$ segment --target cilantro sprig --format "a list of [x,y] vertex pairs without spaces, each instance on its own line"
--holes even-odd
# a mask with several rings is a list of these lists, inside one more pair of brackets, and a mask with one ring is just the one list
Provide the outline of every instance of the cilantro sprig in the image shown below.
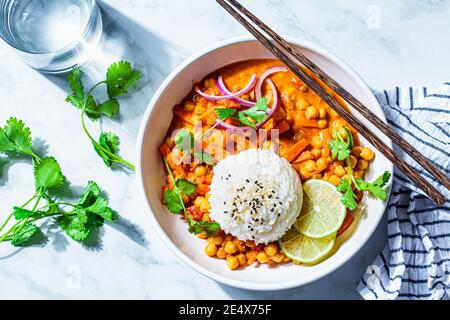
[[184,128],[177,132],[175,136],[175,148],[183,152],[184,156],[179,160],[180,165],[192,152],[194,159],[200,163],[204,163],[210,165],[214,165],[214,160],[212,156],[208,152],[204,151],[195,151],[194,148],[195,144],[200,141],[210,132],[217,127],[217,123],[210,128],[202,134],[195,138],[191,132]]
[[220,230],[220,225],[216,222],[202,221],[196,221],[190,217],[190,216],[187,212],[183,199],[183,195],[188,196],[192,195],[196,190],[197,185],[185,179],[175,179],[169,166],[165,158],[164,161],[170,179],[174,189],[166,189],[163,195],[163,200],[164,204],[171,213],[176,214],[183,214],[188,221],[188,230],[190,233],[197,234],[204,232],[209,236],[216,235]]
[[248,126],[252,128],[256,128],[256,124],[264,121],[267,119],[268,99],[265,97],[261,97],[255,104],[255,105],[247,109],[238,112],[236,109],[228,108],[216,108],[215,110],[217,117],[223,120],[230,118],[237,120],[243,125]]
[[358,190],[365,191],[369,191],[374,197],[383,201],[387,199],[387,195],[388,195],[385,187],[386,185],[389,181],[391,177],[391,173],[387,171],[386,171],[371,183],[366,182],[362,179],[358,178],[357,180],[356,178],[356,186]]
[[337,130],[332,130],[335,139],[329,142],[329,147],[333,158],[336,158],[341,161],[345,161],[349,169],[349,173],[351,180],[342,178],[337,190],[342,193],[341,200],[342,204],[351,210],[353,210],[357,208],[356,196],[353,190],[352,183],[358,191],[367,191],[376,198],[383,201],[387,199],[387,192],[385,187],[392,175],[387,171],[380,176],[372,183],[366,182],[362,178],[355,179],[350,160],[350,156],[353,145],[353,136],[348,128],[344,127],[347,137],[346,141]]
[[[110,65],[106,73],[105,79],[97,83],[88,90],[85,91],[82,79],[83,74],[80,68],[75,67],[68,76],[68,80],[72,93],[67,96],[66,101],[81,110],[81,121],[83,130],[90,140],[96,152],[103,160],[108,167],[111,167],[113,163],[117,163],[135,171],[135,166],[118,155],[120,139],[115,133],[107,132],[101,132],[99,139],[95,139],[86,127],[85,119],[85,115],[93,121],[95,121],[103,117],[112,118],[116,117],[120,111],[120,105],[117,98],[127,93],[130,88],[141,78],[141,73],[132,67],[130,63],[125,61],[120,61]],[[99,104],[92,94],[101,85],[106,85],[107,93],[109,99]]]
[[[94,230],[101,227],[105,221],[114,221],[118,216],[116,212],[109,207],[107,198],[95,182],[90,181],[78,201],[74,203],[64,202],[52,197],[55,191],[64,186],[65,179],[60,166],[56,159],[52,157],[40,157],[34,153],[30,129],[26,127],[23,121],[11,117],[4,127],[0,129],[0,152],[8,155],[12,154],[31,157],[33,165],[33,170],[35,185],[35,192],[23,205],[14,207],[12,212],[8,215],[4,222],[0,224],[0,242],[9,242],[15,246],[26,246],[31,244],[35,241],[42,241],[45,237],[41,229],[36,224],[43,219],[54,218],[58,226],[69,236],[77,241],[85,241]],[[14,224],[10,221],[14,219]]]

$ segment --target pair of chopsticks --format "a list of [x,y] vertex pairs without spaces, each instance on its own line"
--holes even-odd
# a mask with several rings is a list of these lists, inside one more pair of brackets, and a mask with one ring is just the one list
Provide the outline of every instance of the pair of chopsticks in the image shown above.
[[[416,149],[393,130],[357,99],[305,56],[239,3],[235,0],[216,0],[226,10],[282,62],[324,101],[328,104],[345,120],[350,124],[376,148],[381,152],[398,168],[439,205],[443,205],[446,201],[445,197],[429,183],[412,167],[408,164],[376,135],[353,115],[319,84],[309,76],[298,64],[302,64],[353,107],[418,163],[446,188],[450,191],[450,179]],[[262,33],[258,28],[262,30],[267,36]]]

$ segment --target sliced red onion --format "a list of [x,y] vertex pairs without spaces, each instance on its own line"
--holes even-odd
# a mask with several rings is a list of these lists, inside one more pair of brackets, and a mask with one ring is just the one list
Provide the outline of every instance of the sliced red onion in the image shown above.
[[[200,95],[205,98],[209,100],[212,100],[217,101],[222,100],[233,99],[245,93],[246,93],[252,89],[256,82],[256,75],[253,75],[248,83],[244,88],[239,91],[235,93],[232,93],[220,96],[215,96],[206,94],[199,89],[198,86],[195,86],[194,90]],[[218,86],[220,91],[221,91],[219,86]]]
[[255,98],[257,102],[262,96],[262,86],[264,82],[265,79],[272,74],[280,72],[287,72],[289,69],[287,67],[281,66],[276,66],[278,67],[273,67],[266,70],[262,73],[258,80],[256,84],[255,93]]
[[[271,118],[274,114],[278,108],[279,104],[278,103],[278,93],[276,88],[273,82],[269,79],[267,81],[271,89],[272,94],[273,96],[273,100],[272,107],[268,110],[267,111],[267,116],[265,120],[261,122],[256,124],[256,128],[260,128],[271,119]],[[238,130],[242,130],[253,129],[247,126],[235,126],[227,123],[219,119],[216,119],[215,122],[216,123],[218,128],[224,129],[229,131],[234,132]]]
[[223,129],[227,130],[231,132],[234,132],[238,130],[242,130],[253,129],[253,128],[246,126],[236,126],[227,123],[222,120],[218,119],[216,119],[215,122],[216,125],[217,123],[217,127]]
[[[220,75],[217,80],[217,86],[220,92],[224,95],[232,95],[233,93],[228,90],[225,85],[223,79],[224,78]],[[237,97],[233,97],[235,98],[231,98],[231,100],[235,101],[246,107],[251,107],[255,105],[255,102],[250,101]],[[253,83],[253,86],[256,82],[256,74],[253,74],[251,78],[249,83]]]
[[279,105],[278,102],[278,93],[276,88],[273,82],[269,79],[267,81],[271,89],[273,97],[273,101],[272,106],[267,112],[267,116],[265,120],[262,122],[256,125],[258,129],[259,128],[262,127],[268,121],[269,121],[274,114],[276,110],[277,110]]

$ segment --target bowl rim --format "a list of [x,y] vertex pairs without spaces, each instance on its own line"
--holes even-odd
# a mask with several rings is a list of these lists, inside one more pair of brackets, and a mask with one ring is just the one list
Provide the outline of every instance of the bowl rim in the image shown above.
[[[369,226],[362,241],[356,246],[356,250],[346,252],[340,260],[328,265],[314,276],[309,278],[305,281],[303,278],[275,283],[258,283],[232,279],[211,271],[195,262],[181,251],[172,241],[159,224],[148,202],[145,190],[142,172],[142,152],[145,132],[150,118],[153,114],[154,107],[166,89],[177,76],[190,65],[202,57],[216,50],[227,46],[245,42],[257,42],[257,40],[251,36],[240,36],[224,40],[216,43],[190,56],[175,68],[160,85],[153,95],[142,118],[137,140],[136,155],[136,174],[140,196],[144,203],[145,209],[144,213],[150,220],[150,225],[162,241],[175,255],[179,259],[192,269],[211,279],[230,286],[243,289],[259,291],[271,291],[289,289],[305,285],[315,281],[328,275],[335,271],[351,259],[356,253],[360,251],[370,238],[379,224],[387,207],[388,200],[384,203],[382,212],[378,213],[378,218],[376,222]],[[307,41],[291,37],[284,37],[288,42],[314,52],[333,62],[349,76],[350,76],[369,98],[373,104],[378,106],[382,110],[378,101],[373,93],[359,75],[348,65],[336,56],[318,46]],[[393,174],[393,165],[389,161],[389,166],[386,170]],[[387,137],[386,144],[392,148],[392,141]],[[386,118],[383,111],[381,118],[386,124]],[[387,194],[389,199],[391,192],[390,186]]]

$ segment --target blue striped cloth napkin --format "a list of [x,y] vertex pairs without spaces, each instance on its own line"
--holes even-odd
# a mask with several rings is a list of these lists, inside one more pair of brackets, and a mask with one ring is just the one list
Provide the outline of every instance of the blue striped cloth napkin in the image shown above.
[[[365,273],[357,289],[364,299],[450,299],[450,201],[441,207],[437,206],[400,172],[396,169],[394,173],[394,182],[388,208],[388,244]],[[441,86],[434,88],[397,88],[393,90],[380,92],[376,95],[385,112],[389,124],[404,138],[419,150],[446,174],[450,176],[450,83],[445,83]],[[450,192],[438,183],[426,172],[399,149],[395,148],[396,152],[402,155],[407,162],[413,165],[430,182],[450,200]]]

